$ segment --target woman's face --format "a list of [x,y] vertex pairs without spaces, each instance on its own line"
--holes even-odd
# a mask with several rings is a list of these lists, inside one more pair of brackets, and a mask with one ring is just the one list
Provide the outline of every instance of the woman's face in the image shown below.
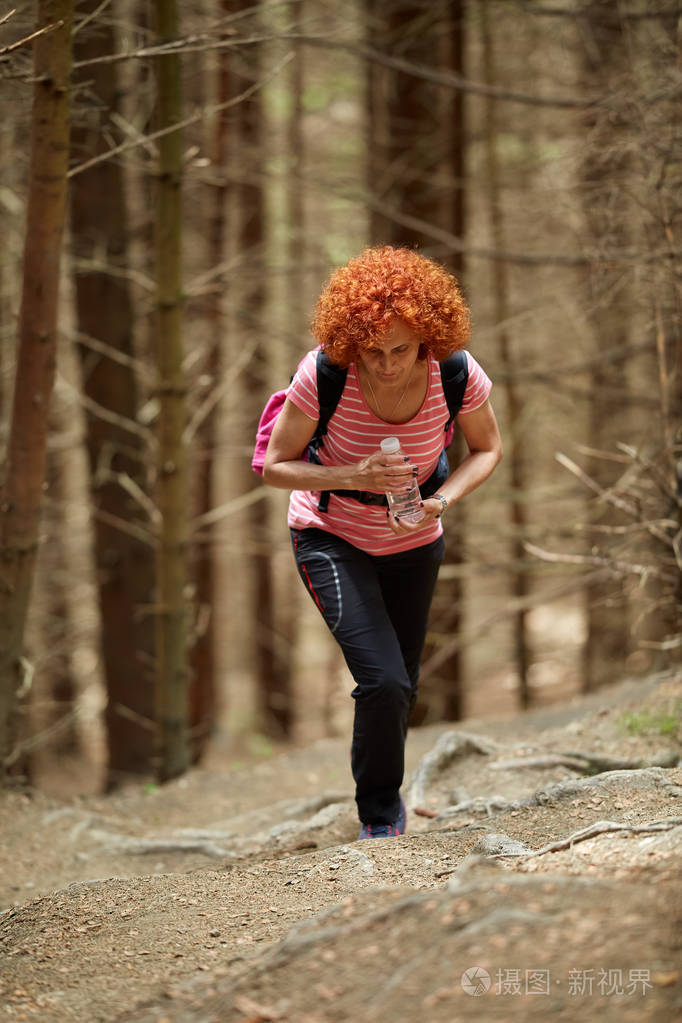
[[405,384],[418,356],[420,341],[419,336],[406,325],[403,321],[396,319],[381,337],[376,339],[371,348],[364,350],[357,358],[373,381],[388,387]]

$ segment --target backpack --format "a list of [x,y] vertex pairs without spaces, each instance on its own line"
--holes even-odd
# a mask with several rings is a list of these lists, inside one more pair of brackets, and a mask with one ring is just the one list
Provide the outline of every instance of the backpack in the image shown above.
[[[466,353],[460,349],[440,364],[441,381],[449,413],[448,419],[444,426],[444,445],[438,462],[432,474],[420,487],[422,498],[432,496],[450,474],[446,450],[454,436],[454,420],[461,407],[468,378],[468,365]],[[321,464],[317,453],[342,394],[345,385],[347,370],[334,365],[320,348],[317,353],[316,364],[316,379],[320,411],[320,415],[315,432],[303,455],[303,459]],[[254,471],[262,476],[266,451],[272,430],[286,399],[286,390],[279,390],[270,396],[260,417],[251,464]],[[387,504],[385,495],[364,491],[335,490],[322,492],[318,507],[321,512],[327,512],[330,493],[352,498],[365,504],[382,505]]]
[[[317,450],[327,429],[328,423],[335,411],[344,389],[347,371],[331,363],[322,350],[317,349],[316,381],[320,411],[318,423],[314,434],[303,456],[304,460],[310,460],[310,454]],[[261,414],[257,430],[256,441],[251,462],[252,469],[262,476],[266,452],[273,427],[286,401],[286,388],[273,393],[268,400]]]

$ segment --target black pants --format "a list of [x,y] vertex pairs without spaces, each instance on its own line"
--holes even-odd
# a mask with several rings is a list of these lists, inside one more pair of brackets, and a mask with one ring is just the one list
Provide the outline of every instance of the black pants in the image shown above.
[[444,549],[443,536],[430,544],[394,555],[376,556],[365,553],[339,537],[315,528],[291,531],[299,574],[342,650],[357,687],[352,691],[355,707],[351,760],[359,817],[363,824],[393,823],[399,815],[399,790],[404,774],[404,748],[409,712],[416,699],[420,657],[423,649],[429,609]]

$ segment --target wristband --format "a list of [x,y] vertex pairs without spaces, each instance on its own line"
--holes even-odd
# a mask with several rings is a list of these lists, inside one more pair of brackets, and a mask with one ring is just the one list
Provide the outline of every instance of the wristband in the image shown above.
[[441,502],[442,508],[438,518],[441,518],[448,506],[448,502],[446,498],[441,493],[437,493],[432,496]]

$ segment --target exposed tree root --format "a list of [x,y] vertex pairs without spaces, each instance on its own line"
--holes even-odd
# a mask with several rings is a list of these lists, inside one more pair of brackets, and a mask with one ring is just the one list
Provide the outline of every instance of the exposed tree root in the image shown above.
[[509,812],[523,807],[542,806],[549,806],[584,793],[611,782],[640,785],[643,781],[666,785],[667,781],[664,767],[648,767],[629,770],[613,770],[584,778],[572,779],[551,783],[536,790],[530,797],[520,800],[508,800],[503,796],[495,794],[490,796],[468,799],[443,809],[438,815],[437,821],[444,821],[452,819],[461,813],[484,813],[488,816],[498,813]]
[[[254,852],[291,843],[303,836],[337,824],[349,811],[350,799],[332,803],[328,796],[319,796],[313,800],[289,802],[275,815],[285,819],[265,830],[250,834],[239,834],[230,829],[233,822],[228,821],[226,827],[221,829],[182,830],[163,836],[147,838],[134,837],[98,829],[89,829],[88,835],[113,851],[134,855],[142,855],[168,853],[200,854],[214,859],[229,860]],[[292,819],[297,813],[309,815],[301,819]],[[270,814],[278,808],[269,807]],[[311,817],[310,810],[316,810]]]
[[497,855],[513,856],[519,859],[526,859],[548,853],[560,851],[601,834],[623,832],[638,834],[669,831],[682,825],[682,817],[672,817],[642,825],[632,825],[605,820],[596,822],[571,834],[565,838],[548,844],[538,849],[520,853],[506,852]]
[[442,734],[434,747],[421,760],[414,773],[407,793],[406,802],[408,810],[415,811],[424,804],[427,789],[437,775],[446,769],[452,761],[462,756],[471,754],[490,755],[498,751],[500,747],[488,738],[461,731],[449,731]]
[[571,751],[563,753],[523,757],[494,762],[489,765],[491,770],[501,770],[530,767],[541,768],[564,766],[591,775],[616,770],[639,770],[655,767],[669,768],[677,766],[680,761],[679,753],[671,751],[646,761],[639,761],[610,757],[598,754]]

